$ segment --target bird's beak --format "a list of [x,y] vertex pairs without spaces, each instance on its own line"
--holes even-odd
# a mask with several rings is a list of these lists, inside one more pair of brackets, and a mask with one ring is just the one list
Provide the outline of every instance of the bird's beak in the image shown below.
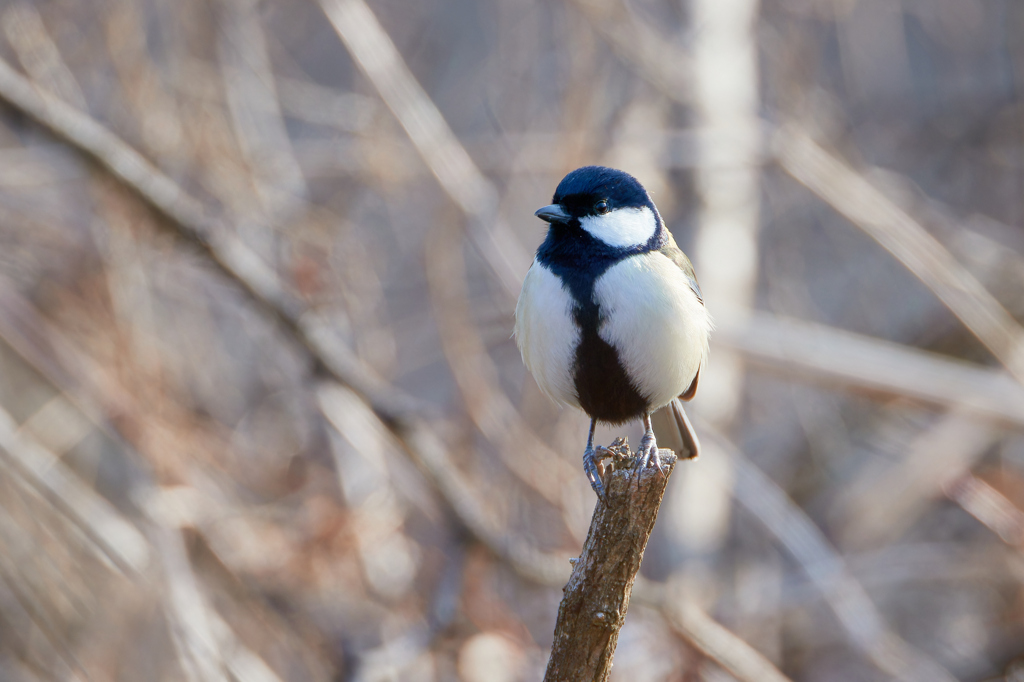
[[553,204],[541,208],[535,212],[535,216],[549,223],[565,223],[569,221],[571,217],[560,204]]

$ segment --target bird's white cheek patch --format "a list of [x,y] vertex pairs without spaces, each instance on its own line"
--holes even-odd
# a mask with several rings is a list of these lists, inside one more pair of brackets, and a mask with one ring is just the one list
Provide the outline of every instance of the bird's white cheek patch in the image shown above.
[[578,407],[572,369],[580,334],[572,315],[573,300],[559,278],[538,262],[534,262],[525,279],[516,309],[515,336],[525,364],[531,372],[540,388],[557,402]]
[[687,278],[675,264],[662,254],[655,252],[629,257],[611,268],[595,283],[595,297],[601,309],[600,337],[615,348],[627,373],[655,408],[663,406],[687,389],[707,355],[711,323],[706,310],[690,288]]
[[644,244],[652,237],[657,227],[657,220],[649,207],[641,208],[620,208],[603,215],[582,217],[580,221],[582,228],[596,238],[611,246],[623,248],[637,245]]

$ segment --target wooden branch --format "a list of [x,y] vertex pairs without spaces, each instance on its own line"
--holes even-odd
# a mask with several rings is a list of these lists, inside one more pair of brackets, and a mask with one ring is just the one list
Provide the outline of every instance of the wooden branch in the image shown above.
[[591,680],[603,681],[609,678],[619,632],[624,622],[634,582],[669,479],[677,459],[670,450],[661,450],[661,458],[669,473],[663,475],[653,467],[634,471],[628,445],[618,440],[609,450],[620,467],[605,476],[606,497],[595,508],[587,539],[567,585],[559,609],[551,655],[544,680],[550,682]]

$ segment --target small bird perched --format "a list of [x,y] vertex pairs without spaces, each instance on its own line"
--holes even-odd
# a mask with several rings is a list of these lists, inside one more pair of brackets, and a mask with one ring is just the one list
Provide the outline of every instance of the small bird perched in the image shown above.
[[557,402],[580,408],[592,418],[583,464],[592,488],[603,499],[603,485],[598,473],[593,440],[597,421],[618,425],[642,417],[645,429],[638,457],[639,466],[661,466],[651,414],[667,406],[668,420],[658,420],[674,427],[675,447],[688,449],[690,458],[698,455],[699,443],[679,401],[693,399],[701,368],[706,361],[711,324],[691,262],[676,244],[645,188],[626,172],[599,166],[587,166],[568,173],[555,190],[552,203],[534,214],[551,225],[525,279],[516,309],[515,336],[524,361],[542,390]]

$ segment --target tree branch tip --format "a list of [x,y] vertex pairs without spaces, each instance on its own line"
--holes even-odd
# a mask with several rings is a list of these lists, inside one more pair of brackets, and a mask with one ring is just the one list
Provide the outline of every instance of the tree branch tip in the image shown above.
[[627,437],[620,437],[614,439],[609,446],[596,446],[598,472],[605,490],[605,497],[599,501],[611,505],[611,489],[616,478],[620,481],[617,486],[620,495],[629,491],[629,484],[635,479],[639,480],[638,490],[649,488],[651,477],[668,479],[674,470],[676,463],[681,459],[672,449],[658,448],[662,467],[648,466],[641,469],[637,467],[638,455],[630,450]]

